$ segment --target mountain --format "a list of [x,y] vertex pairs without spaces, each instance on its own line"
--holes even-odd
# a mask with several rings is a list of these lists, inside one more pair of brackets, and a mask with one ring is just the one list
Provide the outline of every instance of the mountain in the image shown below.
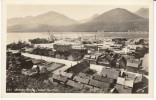
[[12,18],[7,20],[7,26],[10,26],[19,24],[25,21],[28,21],[34,18],[32,16],[28,16],[26,17],[22,18],[24,17],[18,17]]
[[60,14],[56,12],[51,11],[34,17],[31,17],[27,16],[29,17],[20,18],[16,18],[8,19],[8,26],[15,25],[24,25],[24,26],[28,25],[29,27],[33,26],[31,27],[35,27],[42,24],[49,25],[57,26],[64,25],[69,25],[78,23],[74,20],[62,14]]
[[21,22],[22,22],[23,18],[21,17],[16,18],[18,17],[14,18],[12,18],[7,20],[7,26],[10,26],[18,24]]
[[117,8],[113,9],[109,11],[105,12],[97,17],[93,19],[84,25],[90,30],[95,31],[103,31],[120,32],[124,31],[122,32],[131,31],[148,31],[148,27],[149,23],[148,19],[141,17],[125,9],[120,8]]
[[140,16],[145,18],[149,18],[149,9],[147,8],[140,8],[139,10],[134,13]]
[[99,16],[99,14],[95,14],[89,18],[80,20],[77,22],[81,23],[85,23],[88,22],[93,19]]
[[48,31],[57,32],[95,32],[99,31],[112,32],[118,32],[137,31],[148,31],[149,24],[149,20],[146,18],[141,17],[125,9],[120,8],[116,8],[109,11],[102,13],[104,14],[99,15],[91,20],[86,22],[87,23],[77,23],[76,21],[69,18],[61,14],[55,13],[56,12],[51,12],[34,17],[31,21],[33,22],[26,21],[28,22],[22,22],[19,24],[7,27],[9,33],[10,32],[40,32],[50,30]]
[[144,20],[145,19],[141,17],[125,9],[119,8],[115,8],[117,9],[113,9],[104,13],[90,21],[91,22],[127,22],[140,20]]

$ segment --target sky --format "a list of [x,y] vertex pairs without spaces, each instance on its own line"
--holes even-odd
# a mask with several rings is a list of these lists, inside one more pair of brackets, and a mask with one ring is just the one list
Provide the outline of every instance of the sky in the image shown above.
[[112,9],[117,8],[123,8],[128,10],[132,12],[134,12],[141,8],[147,8],[147,6],[122,6],[116,5],[118,6],[102,5],[8,5],[7,8],[7,17],[8,19],[16,17],[22,17],[31,16],[35,16],[51,11],[57,12],[65,15],[73,19],[78,20],[85,19],[90,17],[94,15],[95,14],[101,14]]

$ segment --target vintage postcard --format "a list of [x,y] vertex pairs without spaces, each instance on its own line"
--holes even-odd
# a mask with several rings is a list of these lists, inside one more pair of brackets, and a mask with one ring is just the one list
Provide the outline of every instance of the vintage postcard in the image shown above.
[[1,93],[2,97],[78,97],[76,98],[85,97],[94,97],[98,98],[113,97],[139,97],[148,98],[153,96],[153,43],[153,0],[78,0],[74,1],[70,0],[2,0],[2,7],[2,60],[2,70]]

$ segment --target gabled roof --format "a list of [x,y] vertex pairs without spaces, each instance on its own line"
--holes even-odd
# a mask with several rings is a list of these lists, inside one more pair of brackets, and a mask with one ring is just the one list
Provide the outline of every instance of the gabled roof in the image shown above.
[[134,79],[127,78],[127,79],[119,77],[117,79],[117,84],[129,87],[133,88],[134,80]]
[[92,79],[92,77],[91,76],[87,76],[86,74],[80,72],[78,75],[80,77],[86,79]]
[[89,85],[99,87],[98,83],[99,81],[91,79],[89,83]]
[[124,85],[125,83],[125,78],[118,77],[117,80],[117,84]]
[[127,79],[126,78],[125,83],[124,85],[129,87],[133,88],[134,80],[132,79]]
[[89,68],[90,64],[86,61],[84,61],[82,62],[77,64],[67,69],[67,72],[70,72],[68,73],[72,72],[73,74],[77,74],[81,72],[87,68]]
[[84,89],[85,88],[93,89],[93,86],[88,85],[84,85]]
[[78,82],[79,82],[83,83],[88,84],[89,80],[90,79],[86,79],[76,76],[72,79],[74,80]]
[[80,83],[70,80],[68,80],[66,84],[68,85],[79,89],[83,89],[84,85]]
[[91,79],[89,83],[89,85],[90,85],[103,89],[107,89],[111,86],[110,85],[109,83],[102,82],[95,80]]

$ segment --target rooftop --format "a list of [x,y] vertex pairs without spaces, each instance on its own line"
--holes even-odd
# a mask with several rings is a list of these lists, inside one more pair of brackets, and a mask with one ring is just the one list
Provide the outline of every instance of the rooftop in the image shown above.
[[120,71],[115,70],[117,69],[110,68],[106,68],[104,66],[100,74],[100,75],[105,76],[109,77],[107,78],[117,79],[119,75]]
[[74,80],[78,82],[79,82],[87,84],[89,83],[89,79],[82,78],[78,76],[76,76],[72,79]]
[[68,81],[67,80],[67,77],[59,75],[53,74],[52,78],[59,81],[64,82]]
[[67,73],[63,71],[60,71],[60,75],[65,76],[69,78],[72,78],[73,76],[73,74],[71,73]]
[[70,80],[68,80],[66,84],[68,85],[79,89],[83,89],[84,85],[80,83]]
[[113,79],[105,77],[103,77],[99,75],[94,75],[93,79],[103,82],[108,83],[113,83],[115,81]]
[[125,78],[118,77],[117,80],[117,84],[124,85],[125,83]]
[[73,74],[77,74],[81,72],[87,68],[91,67],[90,66],[90,65],[87,61],[83,61],[83,62],[77,64],[67,69],[67,72],[70,72],[68,73],[72,72]]
[[92,77],[91,76],[87,76],[86,74],[80,72],[78,75],[80,77],[86,79],[92,79]]
[[109,89],[110,85],[109,83],[102,82],[92,79],[91,79],[89,83],[89,85],[90,85],[103,89]]
[[120,93],[132,93],[132,88],[125,87],[121,85],[117,84],[115,86],[116,90]]

